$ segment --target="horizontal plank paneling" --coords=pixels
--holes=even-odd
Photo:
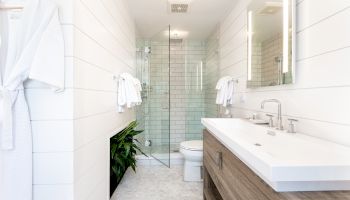
[[[276,98],[282,100],[284,118],[298,118],[297,131],[350,146],[350,134],[347,134],[350,124],[347,116],[349,112],[348,100],[350,85],[350,79],[348,78],[350,61],[348,58],[350,53],[350,25],[348,20],[350,16],[349,1],[343,0],[330,1],[326,0],[321,2],[309,0],[299,0],[297,6],[297,52],[296,83],[291,85],[261,88],[257,89],[246,89],[247,69],[246,39],[244,36],[247,23],[247,7],[248,1],[241,0],[227,17],[221,22],[220,31],[220,51],[221,57],[220,72],[221,76],[230,75],[240,80],[236,88],[235,103],[233,111],[235,117],[246,117],[257,112],[263,119],[266,113],[272,113],[276,115],[277,109],[274,105],[267,106],[265,110],[260,110],[260,102],[265,99]],[[237,45],[242,45],[241,49],[237,49]],[[238,33],[241,31],[242,36],[233,33]]]

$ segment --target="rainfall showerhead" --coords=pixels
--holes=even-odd
[[[172,44],[181,44],[183,41],[183,39],[181,39],[171,38],[170,41]]]

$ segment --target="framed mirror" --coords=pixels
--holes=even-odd
[[[252,0],[248,8],[248,20],[247,24],[248,46],[248,53],[247,60],[248,67],[247,88],[255,88],[291,84],[295,82],[295,45],[296,35],[295,16],[296,4],[295,0]]]

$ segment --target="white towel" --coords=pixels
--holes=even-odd
[[[142,89],[140,81],[131,75],[127,73],[124,73],[120,75],[118,82],[118,103],[117,101],[118,107],[118,112],[123,112],[125,111],[125,107],[127,108],[131,108],[142,103],[141,94]]]
[[[141,105],[142,101],[141,93],[142,91],[142,86],[140,80],[136,78],[134,78],[134,84],[137,94],[137,101],[136,103],[135,101],[136,105]]]
[[[217,93],[216,104],[221,105],[225,107],[228,105],[232,105],[234,102],[234,82],[232,78],[233,77],[227,76],[223,77],[218,81],[218,82],[216,86]]]

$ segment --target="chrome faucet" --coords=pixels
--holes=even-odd
[[[264,100],[261,104],[261,109],[264,109],[265,103],[277,103],[278,105],[278,116],[277,129],[279,130],[283,130],[282,114],[281,102],[279,100],[275,99],[267,99],[269,100]]]

